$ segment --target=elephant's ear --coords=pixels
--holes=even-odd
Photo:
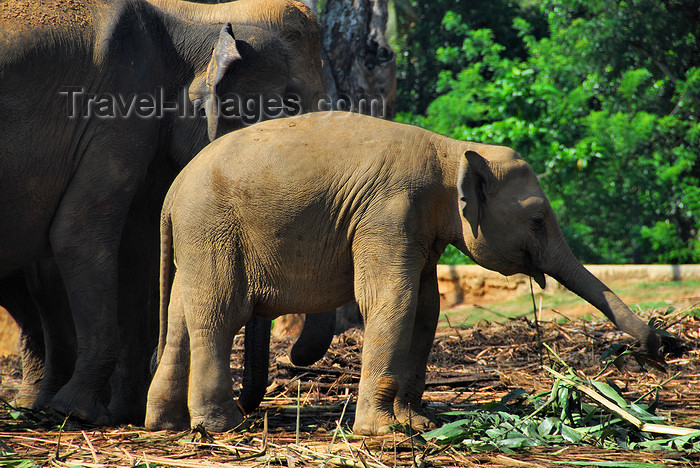
[[[196,108],[203,106],[206,114],[209,140],[213,141],[216,137],[218,121],[218,99],[216,93],[216,87],[224,76],[229,67],[242,59],[232,30],[231,24],[227,23],[222,29],[218,40],[214,48],[210,62],[205,73],[196,76],[189,88],[189,98]]]
[[[486,159],[474,151],[467,150],[461,162],[458,183],[458,195],[463,216],[471,226],[474,237],[478,237],[478,227],[482,219],[484,207],[486,205],[488,196],[493,191],[496,179]]]

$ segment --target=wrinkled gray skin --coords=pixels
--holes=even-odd
[[[359,434],[383,434],[396,420],[426,429],[431,423],[421,410],[427,361],[439,315],[436,263],[446,246],[451,243],[484,267],[507,274],[528,273],[543,287],[546,272],[591,303],[655,355],[659,346],[658,336],[577,261],[566,244],[549,203],[529,165],[509,148],[453,140],[418,128],[367,117],[341,113],[321,113],[263,123],[225,136],[209,145],[178,175],[164,202],[161,230],[161,309],[167,308],[168,331],[162,358],[148,393],[146,425],[149,429],[180,428],[200,424],[214,431],[231,429],[241,422],[241,414],[231,396],[229,354],[234,333],[253,316],[271,319],[283,314],[326,310],[357,299],[365,324],[362,370],[353,431]]]
[[[26,268],[24,272],[20,272],[3,279],[4,288],[0,288],[0,303],[9,310],[16,312],[12,315],[19,320],[18,325],[22,333],[20,339],[23,377],[21,386],[12,403],[18,406],[28,407],[41,398],[40,391],[56,393],[71,377],[75,360],[76,345],[73,324],[69,313],[40,314],[38,310],[69,310],[63,286],[53,261],[43,261]]]
[[[157,256],[157,222],[160,202],[171,179],[213,137],[242,126],[240,120],[218,118],[212,107],[214,93],[282,95],[291,91],[300,95],[302,107],[309,110],[323,93],[317,25],[293,2],[266,0],[253,7],[262,20],[226,27],[225,22],[241,19],[228,9],[162,0],[157,8],[142,0],[86,1],[68,11],[48,4],[5,2],[0,8],[4,20],[0,26],[0,118],[0,281],[0,296],[25,332],[24,348],[37,364],[28,364],[28,389],[19,395],[23,402],[31,400],[92,423],[139,419],[143,413],[149,351],[148,305],[155,293],[149,273]],[[125,98],[134,94],[162,94],[164,102],[177,103],[180,109],[192,109],[193,103],[202,105],[208,116],[179,118],[174,111],[159,118],[141,118],[133,113],[123,118],[69,117],[69,97],[58,93],[72,87],[91,93],[107,93]],[[59,359],[71,374],[64,386],[66,369],[59,370],[52,364],[58,335],[70,333],[67,315],[74,321],[76,338],[75,356]],[[295,24],[313,23],[316,42],[310,47],[280,25]],[[52,257],[59,269],[46,280],[30,276],[36,263]],[[201,20],[194,19],[200,7],[208,10]],[[24,292],[15,288],[28,279],[30,286]],[[37,390],[38,375],[43,377],[43,388]],[[110,401],[110,375],[115,397]],[[250,9],[252,0],[240,2]]]

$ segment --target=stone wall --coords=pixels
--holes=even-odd
[[[528,276],[519,274],[506,277],[496,272],[485,269],[477,265],[438,265],[438,280],[440,293],[444,304],[448,306],[491,295],[500,296],[506,293],[530,293],[530,280]],[[586,265],[587,269],[600,280],[607,284],[643,282],[664,282],[700,280],[700,265]],[[546,276],[547,290],[552,291],[563,287],[551,277]],[[536,292],[541,290],[533,280],[533,288]]]

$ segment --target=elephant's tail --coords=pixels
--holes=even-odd
[[[167,333],[168,309],[172,285],[172,269],[173,265],[172,252],[172,223],[170,205],[170,197],[166,197],[161,216],[160,235],[160,293],[159,316],[160,325],[159,330],[159,340],[157,352],[157,363],[159,363],[164,351]]]

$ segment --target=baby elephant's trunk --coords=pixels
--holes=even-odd
[[[612,292],[608,287],[593,275],[578,261],[563,240],[551,248],[542,270],[554,278],[567,288],[597,308],[621,330],[636,338],[640,343],[644,351],[654,356],[659,356],[660,341],[659,336],[645,323],[630,310],[619,297]]]

